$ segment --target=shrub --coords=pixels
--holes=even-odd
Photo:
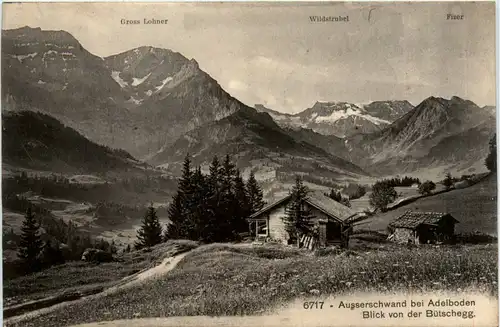
[[[372,188],[372,193],[370,196],[370,204],[377,209],[379,209],[383,212],[387,210],[387,206],[395,200],[397,196],[397,192],[395,190],[393,186],[386,182],[382,181],[374,184]]]
[[[453,186],[454,182],[452,177],[450,173],[448,172],[446,175],[445,180],[444,178],[443,182],[442,182],[446,189],[448,190]]]
[[[436,188],[436,184],[434,182],[430,181],[426,181],[419,186],[419,193],[424,195],[428,195],[432,193],[432,191]]]

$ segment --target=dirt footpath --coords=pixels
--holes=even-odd
[[[23,320],[32,318],[42,314],[46,314],[58,309],[77,303],[80,301],[93,300],[97,300],[102,297],[109,295],[119,290],[135,286],[141,283],[148,282],[149,280],[158,278],[165,275],[176,267],[177,265],[189,252],[185,252],[172,257],[168,257],[163,260],[162,263],[154,267],[143,271],[135,275],[125,277],[120,283],[105,290],[97,294],[82,297],[76,300],[64,302],[37,310],[28,312],[24,314],[3,320],[6,322],[11,323],[18,322],[22,322]]]

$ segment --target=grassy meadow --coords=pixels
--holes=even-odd
[[[448,192],[430,196],[419,199],[414,202],[388,212],[375,215],[358,226],[364,230],[384,231],[389,223],[400,216],[408,210],[417,211],[426,211],[445,212],[449,213],[459,221],[456,227],[456,233],[468,233],[476,231],[493,235],[497,234],[497,175],[490,175],[480,182],[472,186],[465,188],[452,190]]]
[[[5,326],[65,326],[80,323],[149,317],[210,315],[235,315],[258,314],[269,312],[298,298],[320,299],[330,295],[348,294],[361,291],[384,292],[413,292],[479,290],[486,294],[497,295],[497,248],[491,245],[455,246],[433,246],[407,247],[389,243],[373,244],[362,246],[355,245],[349,250],[334,249],[310,252],[277,245],[254,246],[248,245],[212,244],[198,247],[186,255],[174,270],[161,278],[103,296],[97,300],[84,299],[41,315],[17,322],[6,322]]]
[[[76,292],[86,293],[103,289],[114,285],[123,278],[134,274],[142,270],[153,267],[159,263],[166,257],[195,248],[197,243],[190,241],[171,241],[152,248],[150,252],[146,251],[133,251],[129,253],[125,253],[120,257],[118,262],[114,262],[97,264],[78,261],[73,261],[32,274],[12,279],[3,280],[3,290],[4,306],[7,306],[48,297],[62,295],[63,293]]]

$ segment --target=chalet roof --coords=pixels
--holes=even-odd
[[[435,225],[439,223],[443,218],[447,217],[453,219],[454,223],[458,223],[458,220],[457,220],[447,213],[435,212],[417,212],[408,211],[388,225],[395,228],[402,228],[415,229],[419,226],[423,224],[428,225]]]
[[[307,201],[305,202],[319,210],[329,217],[343,222],[357,215],[357,213],[350,208],[326,196],[320,191],[316,191],[312,192],[309,192]],[[257,218],[262,215],[281,205],[285,205],[291,197],[291,194],[285,197],[266,206],[261,210],[257,212],[250,216],[250,218]]]

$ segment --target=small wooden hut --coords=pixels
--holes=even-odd
[[[310,192],[304,205],[310,208],[314,217],[313,222],[318,232],[318,236],[314,238],[307,236],[301,237],[300,242],[303,246],[311,249],[314,248],[332,245],[347,247],[349,240],[349,234],[352,230],[350,221],[358,215],[356,212],[340,203],[326,196],[320,191]],[[286,244],[288,244],[290,238],[285,229],[285,225],[283,221],[285,214],[285,207],[291,201],[291,196],[289,195],[265,207],[261,210],[250,217],[249,222],[251,234],[258,240],[271,240]]]
[[[455,224],[460,222],[447,213],[433,212],[417,212],[407,211],[388,225],[391,232],[389,239],[395,242],[400,243],[426,244],[431,243],[449,243],[453,241]]]

